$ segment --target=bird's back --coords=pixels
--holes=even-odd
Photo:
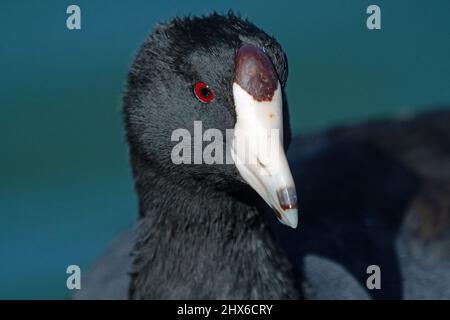
[[[365,298],[368,293],[373,298],[450,298],[450,243],[450,111],[442,111],[424,114],[410,119],[394,119],[338,128],[319,135],[295,139],[291,146],[289,155],[299,194],[300,217],[298,230],[289,230],[272,222],[274,233],[283,245],[298,271],[305,279],[306,288],[311,297],[325,297],[324,292],[333,291],[335,297],[354,297]],[[379,266],[381,273],[381,289],[366,290],[367,267],[371,265]],[[335,291],[338,286],[333,279],[343,279],[341,267],[348,272],[347,276],[349,285],[341,285],[341,293]],[[352,283],[353,279],[361,286],[358,290]]]

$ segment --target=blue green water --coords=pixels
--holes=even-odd
[[[224,1],[108,1],[55,1],[42,2],[30,1],[2,1],[0,5],[0,172],[0,298],[66,298],[69,293],[65,286],[67,264],[77,264],[84,268],[103,250],[112,236],[133,223],[136,215],[136,207],[121,125],[120,101],[127,70],[136,49],[157,21],[165,20],[178,14],[204,14],[214,9],[223,12],[232,8],[275,36],[283,46],[289,58],[289,79],[287,91],[291,109],[292,123],[295,132],[311,132],[339,124],[404,112],[412,112],[450,103],[450,1],[362,1],[354,0],[332,1],[278,1],[265,4],[261,1],[238,1],[231,5]],[[82,31],[66,30],[66,7],[71,4],[79,4],[82,12]],[[370,32],[366,27],[366,9],[369,4],[379,4],[382,14],[382,30]]]

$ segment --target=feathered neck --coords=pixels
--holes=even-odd
[[[132,279],[130,287],[130,298],[137,299],[292,299],[299,298],[299,292],[295,286],[289,262],[279,251],[273,240],[266,223],[258,209],[257,201],[242,201],[239,197],[224,190],[215,190],[205,181],[198,181],[163,175],[150,165],[137,161],[131,157],[136,187],[139,199],[139,224],[133,252],[133,260]]]

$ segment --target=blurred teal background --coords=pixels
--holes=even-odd
[[[450,103],[450,1],[359,1],[355,0],[327,1],[308,0],[296,1],[237,1],[231,5],[224,1],[59,1],[2,1],[0,7],[0,298],[66,298],[70,293],[66,288],[66,266],[77,263],[84,270],[103,250],[113,236],[134,222],[136,215],[136,206],[121,123],[120,106],[127,70],[138,47],[157,21],[166,20],[176,15],[203,14],[216,10],[223,13],[232,8],[277,38],[287,52],[290,72],[287,92],[290,104],[294,132],[313,132],[338,124],[401,113],[408,113]],[[366,7],[371,4],[380,5],[382,14],[382,31],[369,31],[366,27]],[[82,13],[82,31],[66,30],[66,7],[71,4],[80,5]]]

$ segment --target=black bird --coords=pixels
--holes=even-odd
[[[106,256],[93,269],[76,298],[194,299],[401,298],[450,297],[449,255],[450,241],[450,113],[443,111],[415,118],[382,121],[335,129],[320,135],[291,140],[285,88],[288,72],[286,55],[277,41],[248,21],[230,13],[226,15],[213,14],[203,17],[178,18],[168,23],[159,24],[142,46],[129,72],[128,85],[124,98],[124,119],[132,169],[139,201],[139,217],[136,230],[119,239]],[[221,150],[216,149],[214,155],[230,156],[236,164],[198,164],[198,154],[209,142],[198,141],[182,153],[184,164],[173,163],[173,154],[180,140],[172,135],[178,129],[192,137],[197,133],[194,121],[201,121],[202,132],[215,128],[226,138],[228,129],[236,129]],[[251,150],[244,155],[239,139],[252,145],[266,144],[270,141],[281,141],[281,147],[269,156],[278,166],[273,167],[261,150]],[[367,268],[376,264],[381,270],[382,289],[366,289]],[[290,144],[289,166],[284,152]],[[297,229],[297,209],[300,215]],[[132,251],[131,261],[127,256]]]

